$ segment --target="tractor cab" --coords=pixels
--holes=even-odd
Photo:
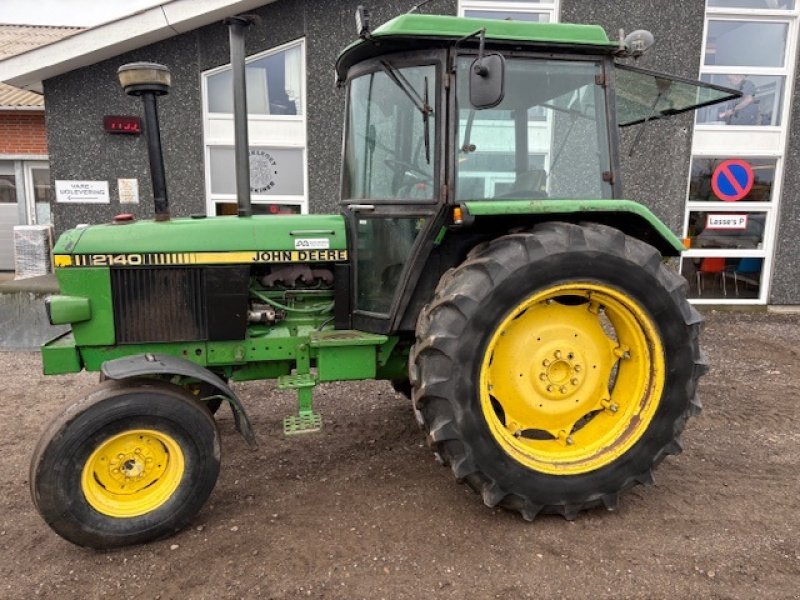
[[[622,199],[618,127],[644,123],[736,96],[738,92],[696,81],[689,81],[616,63],[616,58],[633,53],[626,45],[610,42],[600,26],[493,21],[407,13],[370,32],[361,20],[361,40],[342,52],[336,66],[337,83],[347,89],[341,199],[349,221],[354,263],[353,327],[379,332],[396,331],[431,252],[452,227],[466,229],[478,213],[525,212],[520,221],[530,223],[529,215],[551,210],[556,203],[588,206],[602,200]]]

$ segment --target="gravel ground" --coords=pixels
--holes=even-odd
[[[406,401],[383,382],[328,384],[318,389],[317,401],[327,425],[321,434],[290,439],[280,436],[280,419],[293,409],[293,397],[264,383],[238,384],[261,440],[260,450],[250,452],[235,432],[228,412],[219,417],[223,446],[222,474],[210,501],[188,529],[165,541],[103,553],[74,547],[49,530],[32,507],[28,489],[28,461],[39,434],[64,405],[96,385],[96,373],[43,378],[36,353],[1,353],[0,373],[5,389],[0,417],[0,598],[334,598],[800,598],[800,543],[797,520],[800,492],[800,315],[710,311],[703,343],[713,368],[700,384],[705,413],[689,422],[682,455],[669,458],[656,473],[656,487],[635,489],[623,496],[618,512],[592,511],[569,523],[558,517],[542,517],[530,525],[515,514],[485,508],[475,494],[454,483],[448,471],[437,465],[423,441]]]

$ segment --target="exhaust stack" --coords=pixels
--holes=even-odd
[[[144,118],[154,200],[155,221],[166,221],[170,219],[162,148],[161,143],[156,97],[168,94],[171,83],[170,71],[166,66],[147,62],[138,62],[122,65],[117,72],[119,81],[127,95],[141,97],[144,105]]]
[[[259,21],[255,15],[239,15],[228,18],[223,22],[229,27],[230,53],[233,81],[233,96],[236,180],[238,211],[239,217],[247,217],[252,216],[250,185],[248,121],[245,69],[245,53],[244,32],[251,25]]]

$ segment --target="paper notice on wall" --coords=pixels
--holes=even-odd
[[[108,181],[103,181],[55,180],[55,189],[56,201],[59,203],[109,203],[110,201]]]
[[[118,186],[119,200],[120,204],[139,204],[138,179],[123,179],[121,178],[116,181],[118,181]]]

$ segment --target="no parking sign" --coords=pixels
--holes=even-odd
[[[730,159],[722,162],[715,170],[712,176],[711,182],[713,191],[718,198],[727,202],[731,202],[740,200],[746,196],[750,191],[754,183],[754,176],[752,168],[746,161],[738,159]]]

